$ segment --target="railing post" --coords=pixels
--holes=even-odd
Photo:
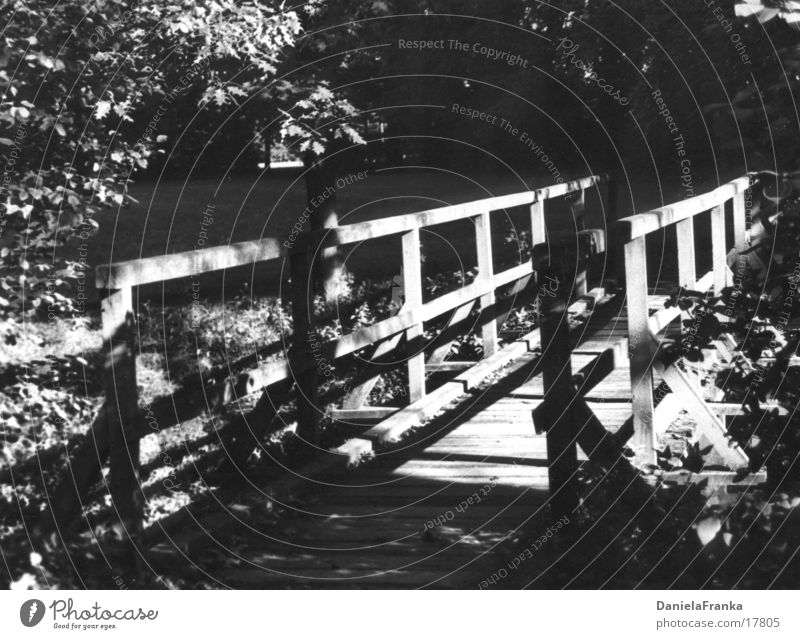
[[[651,335],[649,328],[647,269],[645,236],[639,236],[625,244],[624,251],[630,367],[634,429],[632,443],[637,457],[641,463],[655,463],[655,440],[653,426],[654,415]]]
[[[493,284],[494,277],[490,217],[490,212],[486,211],[473,219],[475,225],[478,269],[477,281],[483,287],[489,289],[480,299],[482,313],[485,317],[483,321],[482,332],[483,352],[485,357],[489,357],[497,351],[498,341],[496,320],[494,316],[496,299]]]
[[[733,196],[733,227],[734,245],[736,252],[738,261],[740,254],[747,249],[746,240],[746,206],[745,193],[743,192]]]
[[[578,502],[577,473],[578,468],[576,426],[572,405],[574,390],[572,385],[571,362],[567,305],[568,290],[559,279],[554,297],[544,296],[540,332],[542,348],[542,371],[544,392],[543,403],[545,423],[536,427],[546,431],[548,470],[551,506],[551,514],[556,518],[572,513]],[[563,268],[550,268],[546,271],[563,279]],[[560,256],[556,256],[553,261],[556,266],[562,266]]]
[[[298,369],[293,374],[298,391],[297,404],[297,429],[296,434],[301,441],[315,448],[320,444],[319,411],[317,404],[318,370],[316,361],[309,368],[305,367],[309,360],[310,342],[309,337],[313,335],[313,307],[315,274],[313,270],[311,250],[304,249],[290,255],[290,265],[293,330],[292,347],[290,353],[290,368],[294,359]]]
[[[725,231],[725,210],[724,203],[711,209],[711,231],[712,259],[714,279],[714,289],[715,295],[719,295],[721,291],[725,286],[729,285],[731,280],[727,264],[726,238]]]
[[[538,200],[531,204],[530,208],[531,230],[531,253],[536,284],[540,286],[543,278],[538,269],[544,268],[545,259],[548,254],[545,219],[545,200]]]
[[[102,328],[105,350],[104,374],[106,397],[106,410],[109,446],[110,468],[109,487],[117,519],[113,526],[117,539],[134,541],[142,526],[143,512],[143,501],[139,481],[139,442],[133,432],[140,419],[135,366],[132,289],[128,287],[120,290],[111,290],[101,303]]]
[[[409,399],[411,403],[425,397],[425,360],[424,347],[422,340],[424,329],[421,315],[423,300],[421,269],[420,229],[416,227],[406,232],[402,236],[403,285],[405,293],[405,308],[413,314],[417,319],[413,327],[406,330],[406,340],[409,351],[407,361],[409,385]]]
[[[680,221],[675,225],[676,229],[679,286],[685,289],[693,290],[696,285],[697,276],[696,273],[695,248],[694,221],[692,217]]]

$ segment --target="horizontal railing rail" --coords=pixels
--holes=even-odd
[[[524,192],[490,198],[413,213],[335,227],[314,233],[308,233],[296,243],[296,251],[303,251],[312,246],[316,249],[345,245],[403,233],[415,228],[423,228],[468,219],[486,211],[500,211],[527,205],[585,190],[608,180],[608,175],[602,174]],[[261,238],[261,239],[160,256],[149,257],[102,265],[96,267],[96,288],[101,289],[117,289],[161,282],[287,257],[291,251],[277,238]]]

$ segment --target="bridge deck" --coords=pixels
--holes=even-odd
[[[221,504],[216,517],[239,517],[243,522],[221,534],[197,565],[229,587],[266,588],[475,587],[514,557],[517,538],[545,525],[548,479],[545,435],[536,435],[530,413],[542,400],[542,379],[538,369],[539,355],[531,353],[515,361],[497,381],[474,393],[457,407],[432,420],[402,445],[372,460],[332,484],[311,486],[297,502],[275,508],[267,517],[252,514],[263,508],[264,496],[250,495],[228,515]],[[631,414],[629,370],[623,365],[586,395],[588,403],[609,431],[617,430]],[[590,321],[583,344],[573,353],[573,371],[577,371],[597,353],[626,336],[625,315],[613,311],[598,321]],[[513,587],[518,576],[511,572],[502,587]]]

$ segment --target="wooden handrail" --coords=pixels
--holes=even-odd
[[[182,278],[244,265],[287,257],[291,252],[345,245],[391,235],[398,235],[416,228],[422,228],[470,218],[487,211],[492,212],[527,205],[590,188],[608,179],[607,174],[588,176],[588,177],[534,190],[490,198],[371,221],[346,225],[306,234],[291,247],[277,238],[262,238],[258,240],[211,247],[203,249],[100,265],[96,269],[96,288],[113,290]]]
[[[289,255],[289,250],[276,238],[262,238],[256,241],[250,241],[178,253],[138,259],[97,266],[96,271],[96,288],[101,289],[119,289],[165,281],[281,258]]]
[[[683,200],[673,204],[623,218],[614,223],[622,236],[623,241],[630,241],[689,218],[723,204],[727,201],[749,189],[752,181],[751,176],[743,176],[725,184],[707,193]]]

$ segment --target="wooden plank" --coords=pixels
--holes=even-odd
[[[711,238],[712,260],[714,276],[714,291],[717,296],[730,282],[730,272],[727,266],[727,258],[725,224],[725,208],[723,203],[713,208],[710,213],[711,223]]]
[[[480,215],[473,218],[475,229],[478,270],[476,280],[486,291],[480,298],[481,309],[485,311],[494,307],[495,301],[493,258],[490,216],[488,210]],[[488,316],[483,318],[483,323],[481,328],[483,351],[484,357],[488,357],[494,354],[498,348],[497,325],[495,318]]]
[[[421,272],[420,231],[416,227],[403,234],[402,241],[403,283],[405,294],[405,304],[409,309],[413,316],[417,316],[423,302],[423,292]],[[425,383],[425,359],[424,346],[421,342],[424,332],[423,323],[420,318],[414,325],[406,330],[406,343],[409,350],[407,357],[407,362],[409,385],[409,398],[412,403],[425,396],[426,392]]]
[[[411,404],[398,413],[364,433],[363,437],[385,444],[397,442],[410,430],[421,425],[443,407],[457,399],[473,388],[489,375],[497,371],[511,362],[521,365],[535,357],[528,349],[526,341],[518,341],[507,346],[489,358],[483,360],[465,372],[430,393],[425,397]]]
[[[354,409],[331,409],[331,418],[336,421],[351,422],[379,421],[392,415],[401,409],[397,407],[366,407]]]
[[[116,518],[112,526],[118,539],[125,540],[135,540],[141,531],[143,511],[143,499],[139,484],[139,439],[130,435],[141,420],[138,402],[134,347],[134,313],[131,287],[112,292],[101,301],[102,327],[105,354],[104,374],[110,465],[110,476],[109,485]]]
[[[694,218],[689,218],[676,223],[676,233],[678,257],[678,284],[683,288],[689,290],[695,290],[696,280],[695,239],[694,230]]]
[[[433,364],[429,362],[425,364],[427,372],[450,372],[455,371],[459,372],[467,369],[475,365],[475,361],[456,361],[452,360],[450,361],[437,363]]]
[[[579,395],[585,396],[618,368],[627,366],[627,341],[614,344],[595,357],[575,374],[573,381]]]
[[[741,470],[749,467],[749,459],[742,449],[728,435],[724,425],[702,398],[692,382],[685,373],[673,365],[665,366],[658,357],[654,357],[654,366],[662,376],[673,392],[679,395],[685,407],[690,413],[698,428],[699,432],[703,434],[713,446],[715,450],[724,460],[731,470]]]
[[[164,281],[266,261],[277,259],[288,256],[289,251],[280,240],[273,238],[262,238],[258,240],[177,253],[103,265],[96,267],[96,288],[101,289],[118,289]]]
[[[651,337],[649,326],[647,272],[646,249],[644,236],[640,236],[625,245],[625,260],[628,336],[629,349],[631,353],[630,366],[634,421],[634,434],[631,444],[641,464],[654,464],[656,460],[653,426],[654,407],[653,402],[653,383],[651,365],[652,358]]]

